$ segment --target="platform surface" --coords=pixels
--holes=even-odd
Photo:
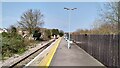
[[[75,44],[71,44],[71,49],[68,49],[67,46],[67,42],[63,37],[62,39],[59,46],[58,46],[57,50],[52,59],[50,66],[105,66],[102,64],[94,58],[87,53],[82,49],[76,45]]]

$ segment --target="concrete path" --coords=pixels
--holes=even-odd
[[[103,64],[102,64],[87,53],[82,49],[76,45],[75,44],[71,44],[72,48],[71,46],[71,49],[67,49],[67,41],[64,40],[66,39],[62,39],[60,44],[51,62],[50,66],[103,66]]]

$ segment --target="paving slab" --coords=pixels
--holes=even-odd
[[[67,41],[63,38],[61,41],[60,45],[59,45],[57,50],[53,57],[52,61],[51,62],[50,66],[104,66],[104,65],[91,56],[82,49],[76,45],[75,44],[71,44],[71,49],[68,49],[67,46]]]

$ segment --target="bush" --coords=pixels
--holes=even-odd
[[[61,38],[64,34],[64,32],[62,31],[61,32],[60,30],[59,35]]]
[[[52,36],[57,35],[59,34],[59,30],[57,29],[52,29]]]
[[[3,35],[2,40],[2,56],[5,57],[10,57],[14,54],[19,54],[23,53],[26,49],[26,45],[27,46],[24,42],[24,38],[23,40],[22,36],[16,34],[15,36],[10,35],[12,34],[6,33],[2,33],[2,37]],[[9,36],[9,37],[8,38],[8,36]]]
[[[46,31],[45,29],[45,34],[49,40],[50,38],[51,40],[51,32],[48,28]]]
[[[38,30],[35,30],[35,32],[33,34],[34,39],[36,40],[40,40],[41,34]]]
[[[2,33],[2,37],[9,37],[9,33],[3,32]]]
[[[64,34],[63,33],[59,33],[59,35],[61,38]]]

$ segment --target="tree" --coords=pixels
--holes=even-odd
[[[46,29],[45,32],[46,37],[50,39],[51,37],[51,30],[50,29]]]
[[[29,34],[32,34],[32,31],[37,27],[41,27],[44,23],[43,18],[43,14],[39,11],[41,10],[33,10],[31,9],[29,10],[22,14],[24,15],[21,16],[21,20],[19,21],[18,22],[21,27],[27,29],[29,32]]]
[[[17,35],[17,31],[16,27],[12,25],[10,28],[10,32],[12,35],[13,36]]]
[[[118,15],[119,13],[118,18],[118,34],[120,34],[120,8],[118,8]],[[118,7],[120,7],[120,0],[118,3]]]
[[[100,15],[101,19],[104,23],[102,24],[106,25],[106,23],[112,26],[109,26],[112,28],[108,30],[113,30],[109,33],[117,33],[118,32],[118,28],[119,16],[119,5],[118,4],[120,3],[116,2],[111,2],[109,3],[105,3],[105,7],[102,9],[102,13]]]
[[[58,35],[59,34],[59,30],[57,29],[52,29],[52,35]]]
[[[77,29],[75,33],[76,34],[90,34],[91,32],[91,30],[86,29],[82,30],[84,29]]]
[[[59,36],[61,37],[65,34],[64,33],[61,29],[59,32]]]
[[[40,30],[35,30],[33,34],[34,39],[36,40],[40,40],[41,34],[39,31]]]

